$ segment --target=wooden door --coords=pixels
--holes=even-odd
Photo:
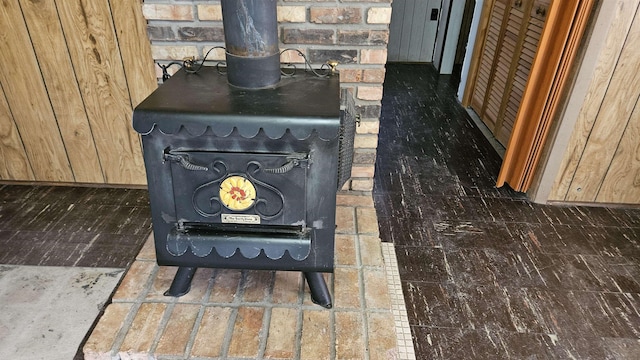
[[[538,46],[550,0],[494,0],[490,8],[486,34],[481,44],[482,49],[475,81],[473,85],[470,106],[475,111],[497,139],[501,143],[506,146],[509,140]]]
[[[388,50],[388,61],[395,62],[432,62],[438,24],[442,0],[394,0],[392,4],[392,17],[390,26],[390,30]]]
[[[0,73],[0,180],[141,185],[145,183],[145,174],[138,134],[131,127],[131,109],[156,87],[155,74],[140,1],[76,0],[3,0],[0,10],[0,60],[7,70]]]

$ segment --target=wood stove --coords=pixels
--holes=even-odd
[[[321,78],[308,71],[281,79],[276,47],[275,71],[272,47],[264,44],[270,38],[260,27],[275,27],[275,1],[235,1],[222,1],[223,10],[224,22],[227,41],[227,74],[221,74],[215,67],[204,67],[196,73],[180,70],[162,85],[134,110],[133,126],[142,136],[158,265],[179,266],[178,272],[166,295],[179,296],[188,292],[192,276],[198,267],[303,271],[314,302],[331,308],[331,300],[322,272],[333,272],[336,194],[337,190],[350,175],[354,120],[349,111],[340,111],[340,80],[336,73]],[[260,45],[234,44],[257,40]],[[234,26],[238,27],[233,37],[226,34]],[[252,33],[238,36],[244,30]]]

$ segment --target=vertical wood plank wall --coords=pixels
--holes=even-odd
[[[4,67],[0,74],[0,180],[49,182],[140,185],[146,182],[139,137],[131,127],[132,108],[156,87],[155,72],[140,1],[110,0],[0,0],[0,60]]]
[[[599,56],[595,72],[586,95],[553,187],[549,196],[549,201],[639,204],[640,200],[640,83],[640,49],[637,45],[640,41],[640,0],[618,0],[616,13],[608,31],[605,45]]]

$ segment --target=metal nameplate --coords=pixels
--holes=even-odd
[[[222,219],[222,223],[248,224],[260,224],[260,215],[238,214],[222,214],[221,221]]]

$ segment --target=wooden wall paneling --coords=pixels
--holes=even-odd
[[[27,0],[21,0],[20,3],[38,62],[57,121],[74,176],[76,182],[93,183],[104,183],[104,179],[83,102],[57,13],[54,3],[49,1]]]
[[[34,175],[17,128],[10,112],[2,86],[0,85],[0,179],[5,180],[18,180],[31,181],[35,179]]]
[[[599,56],[597,65],[584,100],[583,106],[578,115],[575,127],[570,138],[565,155],[561,162],[555,182],[548,197],[550,201],[567,201],[567,197],[570,187],[598,113],[608,88],[627,36],[635,15],[640,4],[640,0],[617,0],[616,10],[607,33],[604,47]]]
[[[596,198],[596,202],[605,203],[640,204],[640,101],[638,101],[621,138]]]
[[[91,0],[57,0],[56,4],[81,90],[107,184],[145,184],[145,174],[139,137],[131,127],[132,108],[125,77],[121,55],[118,49],[113,21],[108,2]]]
[[[17,1],[4,1],[0,9],[0,61],[5,69],[0,72],[0,81],[3,85],[8,105],[17,126],[36,180],[41,181],[53,181],[72,182],[74,179],[58,127],[37,62],[22,13]]]
[[[596,201],[597,196],[605,177],[608,165],[612,162],[616,149],[616,145],[620,142],[640,94],[640,49],[637,45],[640,41],[640,19],[637,10],[632,25],[628,33],[613,74],[608,88],[596,117],[594,124],[574,175],[566,197],[566,201],[585,202],[591,202]]]
[[[157,88],[157,82],[150,42],[147,33],[147,25],[144,17],[142,13],[142,1],[118,0],[112,0],[110,3],[120,51],[122,56],[127,83],[132,103],[132,108],[136,106],[148,96],[151,92]]]

